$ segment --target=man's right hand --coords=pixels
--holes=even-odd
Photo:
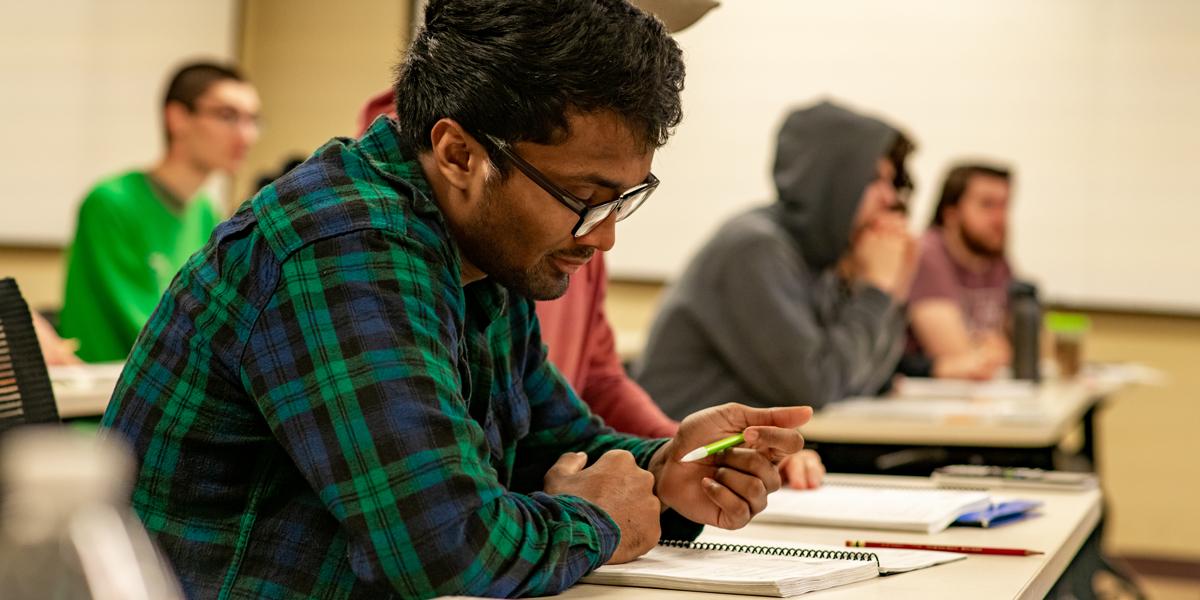
[[[590,467],[586,468],[587,455],[580,452],[563,454],[544,477],[544,491],[549,494],[578,496],[595,504],[605,511],[618,525],[621,531],[620,543],[609,562],[613,564],[627,562],[645,554],[659,541],[661,504],[654,493],[654,476],[637,465],[631,453],[623,450],[608,451]]]
[[[906,298],[916,262],[916,242],[907,231],[904,219],[898,215],[887,215],[878,219],[859,234],[853,245],[852,252],[855,271],[860,279],[875,286],[899,300]]]
[[[1002,333],[995,331],[991,331],[986,333],[980,337],[979,345],[983,353],[987,360],[998,367],[1001,366],[1010,365],[1012,361],[1012,354],[1011,345],[1007,338]]]
[[[966,379],[980,381],[990,380],[994,377],[997,370],[1002,364],[993,359],[976,347],[968,352],[960,355],[940,357],[934,360],[932,370],[933,378]]]
[[[50,323],[45,320],[38,312],[32,310],[31,314],[36,336],[45,361],[48,366],[68,365],[78,365],[83,363],[75,354],[78,349],[78,340],[61,338]]]

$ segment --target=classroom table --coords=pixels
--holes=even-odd
[[[1106,397],[1121,387],[1110,380],[1082,377],[1069,380],[1048,380],[1034,387],[1026,397],[980,397],[938,398],[891,397],[849,400],[819,411],[801,430],[809,444],[836,461],[839,455],[862,457],[859,462],[875,457],[876,470],[863,467],[862,471],[888,471],[889,465],[901,463],[907,457],[920,464],[975,462],[1052,469],[1054,452],[1067,436],[1082,425],[1084,438],[1080,454],[1090,461],[1094,458],[1094,415]],[[847,469],[850,465],[833,462],[835,466]]]
[[[910,598],[935,599],[957,599],[969,597],[973,600],[1043,598],[1057,580],[1097,524],[1101,511],[1100,490],[1070,491],[1016,490],[1007,488],[995,494],[1043,501],[1041,516],[994,528],[953,527],[933,535],[910,533],[753,523],[735,532],[715,530],[720,537],[774,540],[794,545],[806,543],[840,545],[849,539],[972,546],[1015,547],[1044,551],[1043,555],[1019,557],[971,555],[965,560],[911,572],[886,576],[804,595],[815,600],[856,599],[900,600]],[[691,598],[762,598],[758,596],[719,595],[707,593],[582,584],[573,587],[557,597],[568,600],[587,599],[645,598],[649,600]],[[829,475],[828,483],[929,487],[933,485],[927,478],[856,475]]]
[[[123,367],[123,363],[99,363],[93,364],[58,366],[48,367],[49,374],[60,418],[64,419],[97,417],[103,414],[112,395],[118,378]]]

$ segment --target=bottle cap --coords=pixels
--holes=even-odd
[[[1056,312],[1049,312],[1046,316],[1046,327],[1052,332],[1058,334],[1082,334],[1086,332],[1090,329],[1091,323],[1090,318],[1083,314],[1076,313]]]
[[[1031,297],[1036,299],[1038,294],[1037,286],[1029,282],[1017,280],[1013,280],[1009,286],[1008,292],[1010,297]]]

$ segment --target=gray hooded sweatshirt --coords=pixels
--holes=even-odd
[[[889,149],[899,132],[882,122],[825,102],[790,113],[779,134],[774,171],[778,202],[742,214],[725,223],[702,249],[667,296],[651,330],[648,344],[635,376],[667,414],[678,420],[697,410],[728,402],[739,402],[754,406],[824,405],[852,395],[874,394],[889,380],[903,350],[904,311],[885,292],[868,284],[846,282],[835,272],[838,259],[849,250],[853,220],[865,188],[876,178],[876,163]]]

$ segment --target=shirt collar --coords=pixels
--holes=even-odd
[[[464,294],[469,300],[468,304],[474,307],[478,318],[488,324],[505,315],[508,303],[508,290],[498,283],[488,278],[484,279],[467,285],[464,289]]]
[[[396,122],[387,116],[380,116],[371,125],[358,142],[362,154],[372,166],[389,180],[409,186],[415,191],[414,200],[423,208],[440,212],[433,198],[433,193],[417,159],[404,156]],[[508,290],[488,277],[480,281],[465,286],[464,293],[478,309],[478,317],[489,323],[505,315],[508,303]]]
[[[433,191],[425,177],[419,161],[414,156],[408,157],[402,149],[396,122],[386,116],[379,116],[358,141],[359,149],[370,164],[387,179],[409,186],[415,191],[414,200],[423,204],[422,208],[438,209],[433,199]]]

